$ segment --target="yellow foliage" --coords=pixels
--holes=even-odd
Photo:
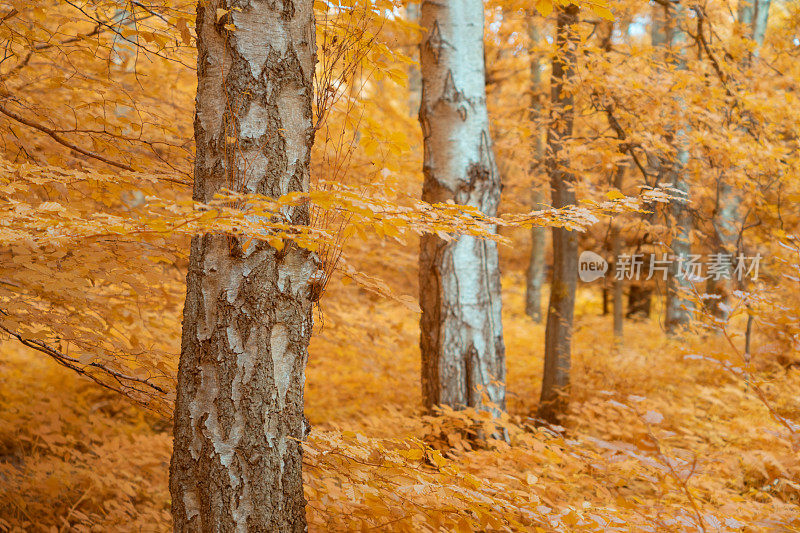
[[[464,438],[486,422],[485,413],[445,411],[438,416],[419,416],[417,317],[392,301],[377,300],[356,288],[338,288],[310,349],[306,413],[314,428],[303,455],[310,530],[339,531],[374,527],[396,531],[434,530],[607,531],[614,526],[626,531],[685,531],[698,522],[693,503],[708,530],[732,531],[800,527],[796,507],[799,497],[800,461],[788,437],[750,390],[713,358],[686,361],[685,350],[725,352],[723,339],[697,337],[684,346],[655,333],[658,324],[649,321],[629,326],[629,343],[619,349],[606,333],[610,325],[587,301],[579,316],[570,430],[563,436],[535,428],[528,417],[535,409],[541,375],[541,351],[543,329],[523,316],[520,290],[507,289],[504,302],[509,371],[509,415],[489,423],[485,436],[502,427],[509,440]],[[0,497],[0,528],[44,530],[69,526],[78,531],[168,531],[170,523],[167,477],[171,437],[169,421],[146,413],[13,344],[3,343],[0,380],[5,384],[0,399],[0,472],[6,489]],[[796,420],[800,414],[798,369],[777,372],[766,359],[756,374],[770,380],[769,399],[782,414]],[[506,287],[519,287],[518,279],[506,278]]]
[[[799,529],[800,463],[798,456],[800,293],[797,268],[800,179],[796,36],[800,11],[794,3],[774,5],[769,35],[757,61],[744,61],[754,46],[731,21],[731,5],[708,2],[681,21],[711,40],[679,70],[665,65],[644,31],[652,6],[627,0],[581,1],[575,104],[575,136],[564,140],[565,170],[577,175],[580,205],[558,210],[530,203],[530,190],[547,182],[546,170],[532,149],[551,113],[545,91],[550,58],[558,52],[550,38],[531,39],[531,25],[546,37],[554,19],[546,16],[567,0],[486,2],[487,89],[495,151],[505,187],[501,214],[491,218],[465,205],[420,203],[422,151],[412,86],[420,27],[404,18],[402,2],[349,0],[315,3],[319,65],[316,72],[311,192],[274,198],[228,192],[207,206],[191,201],[192,113],[195,84],[194,7],[192,2],[9,2],[0,6],[0,34],[5,52],[0,65],[0,327],[5,331],[0,356],[0,531],[169,531],[167,478],[171,445],[170,427],[189,236],[202,231],[226,232],[247,248],[262,239],[278,249],[293,242],[317,251],[325,263],[328,295],[320,302],[308,368],[308,416],[315,428],[305,446],[305,484],[310,528],[315,532],[377,528],[402,531],[749,531]],[[583,248],[599,247],[613,214],[628,234],[666,241],[671,230],[661,207],[674,191],[647,166],[654,155],[669,158],[676,152],[669,126],[679,116],[687,120],[696,247],[711,249],[718,180],[727,179],[741,194],[748,244],[773,260],[763,279],[738,291],[732,321],[721,325],[711,317],[683,342],[665,338],[656,319],[626,324],[625,345],[614,345],[609,321],[599,316],[598,295],[586,290],[578,295],[571,411],[566,434],[542,430],[532,422],[541,379],[543,328],[521,313],[523,279],[510,273],[504,280],[504,327],[509,369],[508,415],[489,421],[485,412],[444,410],[435,417],[421,414],[415,265],[419,233],[468,234],[499,240],[504,272],[523,271],[531,226],[561,226],[580,232]],[[283,207],[303,203],[310,205],[313,224],[302,228],[285,219]],[[632,31],[603,45],[598,35],[612,18]],[[743,355],[743,331],[750,316],[756,325],[752,354]],[[609,190],[609,175],[625,166],[625,187]],[[544,85],[531,88],[531,61],[537,57]],[[92,379],[104,389],[58,366],[57,362]],[[116,391],[150,408],[140,411]],[[630,216],[654,211],[647,220]]]

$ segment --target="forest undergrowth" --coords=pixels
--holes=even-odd
[[[563,433],[539,428],[529,416],[536,411],[541,377],[544,325],[535,325],[524,314],[520,281],[506,279],[503,306],[508,368],[508,413],[497,425],[484,413],[448,411],[436,416],[420,416],[418,317],[394,302],[376,299],[349,286],[334,289],[351,295],[326,299],[311,348],[307,376],[307,416],[314,428],[305,447],[305,486],[310,530],[485,531],[800,531],[800,459],[791,437],[754,393],[748,381],[757,380],[773,413],[792,421],[800,419],[800,367],[778,362],[768,340],[754,333],[752,362],[745,368],[720,335],[691,335],[681,340],[667,339],[656,321],[627,322],[624,347],[614,346],[610,316],[600,316],[596,292],[580,294],[575,336],[571,414]],[[18,345],[4,342],[0,364],[0,531],[168,531],[171,527],[168,477],[171,448],[171,423],[137,407]]]

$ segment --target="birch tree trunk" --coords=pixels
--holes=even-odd
[[[546,326],[543,383],[537,417],[551,423],[559,423],[567,411],[570,380],[571,352],[571,343],[578,264],[578,245],[576,233],[560,228],[552,228],[553,261],[551,291]],[[576,48],[579,37],[571,27],[577,23],[578,6],[572,4],[558,10],[556,28],[556,54],[552,61],[551,95],[553,107],[547,136],[548,150],[546,162],[550,180],[553,207],[559,208],[576,203],[574,188],[575,176],[564,169],[567,164],[562,155],[563,142],[572,135],[574,116],[574,98],[568,87],[575,73]]]
[[[541,304],[541,293],[544,280],[546,252],[546,228],[541,226],[533,226],[531,230],[531,250],[528,269],[526,273],[526,306],[525,311],[536,323],[540,323],[542,319]],[[541,69],[541,58],[539,52],[532,52],[530,65],[531,79],[531,102],[530,117],[531,121],[537,120],[542,111],[542,106],[540,101],[542,88]],[[538,170],[544,162],[544,145],[542,135],[538,128],[534,128],[532,139],[532,157],[531,172],[535,181],[539,174]],[[540,34],[533,14],[528,15],[528,30],[532,48],[540,42]],[[536,209],[545,202],[542,186],[538,183],[534,183],[532,189],[532,208]]]
[[[312,325],[312,306],[309,279],[317,273],[319,263],[314,254],[289,243],[280,250],[245,237],[206,234],[192,238],[174,424],[174,448],[170,472],[170,488],[175,531],[306,531],[300,443],[307,431],[303,410],[304,374]],[[316,55],[312,0],[287,0],[277,4],[256,0],[203,0],[197,5],[198,77],[195,123],[196,147],[194,200],[208,202],[221,188],[276,197],[287,192],[309,190],[309,152],[313,143],[312,110],[312,81]],[[308,208],[294,208],[284,213],[293,223],[308,224]]]
[[[424,33],[420,48],[422,80],[422,93],[419,117],[424,139],[423,187],[422,198],[428,202],[453,202],[473,206],[490,215],[496,214],[500,196],[500,180],[494,158],[486,106],[483,36],[484,20],[483,3],[479,0],[425,0],[421,3],[420,20]],[[424,406],[447,405],[456,408],[483,406],[482,392],[500,409],[505,406],[505,352],[502,333],[500,279],[496,243],[467,236],[447,242],[431,234],[421,238],[419,273],[420,280],[422,384]]]
[[[691,282],[682,271],[682,265],[688,262],[691,251],[690,237],[692,224],[691,215],[688,207],[690,200],[690,192],[685,169],[689,159],[687,130],[687,126],[680,111],[673,127],[673,142],[676,152],[675,157],[662,168],[665,181],[672,183],[674,188],[683,193],[685,200],[674,200],[670,202],[669,212],[673,235],[670,246],[673,258],[667,273],[665,324],[667,332],[674,333],[689,324],[693,315],[692,303],[683,295],[691,289]],[[684,7],[679,2],[667,9],[667,42],[670,49],[669,61],[675,65],[677,71],[685,70],[684,48],[686,35],[682,28]],[[682,98],[676,97],[678,107],[681,111],[685,106]]]

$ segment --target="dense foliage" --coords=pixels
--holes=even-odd
[[[189,236],[202,231],[226,232],[283,246],[288,240],[317,251],[325,267],[309,358],[307,415],[313,426],[304,457],[309,526],[320,531],[377,527],[396,530],[732,531],[800,528],[800,373],[800,188],[798,66],[800,3],[772,1],[764,43],[757,49],[753,37],[738,21],[736,3],[714,0],[687,5],[678,23],[688,35],[681,69],[651,38],[653,15],[661,4],[623,1],[581,3],[576,76],[568,89],[575,97],[575,129],[564,148],[579,204],[557,211],[531,192],[547,181],[535,149],[553,112],[547,94],[553,44],[553,2],[485,1],[487,89],[495,152],[504,185],[500,215],[490,218],[468,207],[419,202],[422,168],[416,51],[421,32],[401,1],[316,2],[318,42],[311,191],[272,198],[230,192],[206,206],[191,200],[195,79],[194,3],[168,0],[9,1],[0,4],[0,330],[0,530],[169,530],[167,474]],[[667,202],[682,197],[657,169],[686,147],[693,253],[705,256],[720,251],[723,199],[733,190],[740,205],[732,253],[763,257],[759,277],[728,288],[726,317],[706,310],[714,299],[699,282],[686,297],[696,309],[692,330],[677,338],[661,334],[663,282],[652,281],[656,305],[649,318],[627,322],[624,339],[612,340],[610,317],[600,315],[601,282],[580,285],[575,326],[571,406],[564,434],[534,423],[542,365],[543,327],[525,318],[523,299],[531,225],[564,226],[580,232],[580,248],[608,255],[611,224],[619,224],[625,254],[660,252],[676,231]],[[470,410],[425,415],[420,411],[416,279],[419,233],[475,235],[500,241],[509,410],[499,423]],[[312,207],[312,224],[304,228],[280,217],[282,208],[303,203]],[[677,146],[674,124],[681,124],[687,146]]]

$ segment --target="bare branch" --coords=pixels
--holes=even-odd
[[[166,390],[161,387],[150,382],[149,380],[127,375],[114,370],[98,362],[90,362],[84,366],[96,368],[111,377],[118,383],[119,387],[111,385],[85,369],[80,361],[41,341],[26,338],[0,324],[0,330],[4,331],[24,345],[47,355],[60,364],[88,378],[97,384],[107,389],[129,396],[128,392],[137,392],[143,394],[151,394],[155,391],[161,394],[166,394]],[[143,390],[133,385],[138,383],[151,390]],[[146,404],[141,399],[131,398],[139,403]]]
[[[54,130],[24,117],[8,109],[0,104],[0,113],[1,113],[18,122],[48,135],[60,144],[86,156],[100,161],[112,166],[125,170],[135,172],[134,168],[126,164],[109,159],[101,155],[82,148],[74,144],[60,135]]]

